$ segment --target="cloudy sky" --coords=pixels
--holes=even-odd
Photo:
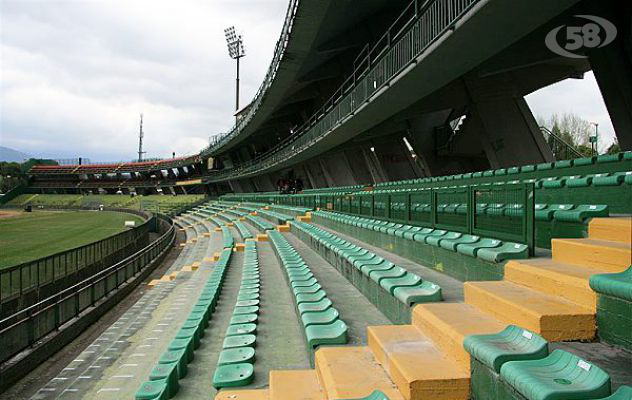
[[[133,159],[136,155],[139,112],[144,114],[145,146],[148,157],[193,154],[205,146],[209,136],[230,129],[234,104],[234,61],[228,58],[223,29],[234,24],[244,34],[247,56],[242,61],[242,104],[252,98],[264,76],[283,22],[288,0],[182,0],[178,1],[136,0],[0,0],[0,144],[35,156],[61,158],[81,156],[100,161]],[[605,141],[612,142],[612,128],[592,73],[583,80],[570,80],[532,94],[527,99],[535,114],[547,117],[552,113],[574,112],[591,121],[598,122]]]

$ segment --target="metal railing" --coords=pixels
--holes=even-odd
[[[30,347],[74,318],[78,317],[85,310],[113,293],[124,284],[134,278],[172,246],[176,233],[172,219],[161,215],[158,218],[169,226],[159,238],[144,248],[121,261],[100,271],[86,279],[55,294],[0,321],[0,363],[4,362],[25,349]]]
[[[385,220],[392,222],[452,231],[527,244],[532,253],[534,249],[535,204],[534,199],[535,184],[531,183],[502,183],[421,189],[388,193],[361,192],[338,194],[317,194],[253,196],[248,194],[223,196],[221,200],[242,202],[255,201],[276,204],[317,208]]]
[[[541,125],[540,129],[556,160],[567,160],[584,157],[584,155],[577,150],[574,146],[570,144],[547,128]]]
[[[98,241],[34,260],[0,270],[0,316],[5,314],[4,308],[8,302],[20,299],[27,293],[36,292],[35,302],[39,296],[47,292],[44,287],[52,287],[59,283],[66,283],[71,276],[79,276],[85,273],[91,274],[93,269],[113,259],[119,259],[128,255],[130,251],[134,251],[146,241],[151,227],[155,224],[154,217],[150,217],[137,227],[121,232]],[[113,211],[121,211],[147,217],[147,214],[136,211],[124,209],[107,209]]]
[[[275,46],[273,57],[263,81],[256,93],[252,102],[250,103],[248,111],[240,118],[229,132],[224,133],[213,136],[210,140],[209,147],[200,153],[201,156],[210,155],[223,146],[240,133],[251,120],[259,109],[264,98],[267,90],[272,84],[285,53],[294,24],[296,12],[299,4],[299,0],[290,0],[281,34]]]
[[[330,99],[300,127],[269,151],[233,168],[210,173],[207,180],[212,182],[224,180],[230,177],[252,174],[271,167],[305,150],[348,119],[372,97],[377,95],[390,84],[391,80],[414,64],[414,60],[426,50],[442,35],[453,27],[460,18],[480,0],[430,0],[423,2],[416,0],[410,4],[376,44],[371,49],[365,48],[355,63],[355,70],[343,83]]]

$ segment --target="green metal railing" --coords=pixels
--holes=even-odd
[[[229,178],[255,174],[283,162],[308,148],[348,119],[372,97],[378,94],[390,84],[391,80],[414,64],[414,60],[425,51],[442,35],[453,27],[460,18],[480,0],[429,0],[423,2],[416,0],[411,2],[401,15],[376,44],[370,50],[367,46],[356,61],[354,71],[327,102],[303,125],[269,151],[262,154],[247,162],[230,169],[210,173],[206,180],[212,182],[225,180]]]
[[[136,277],[149,265],[163,255],[175,241],[175,229],[170,218],[160,215],[161,224],[166,228],[160,237],[152,243],[121,261],[100,271],[86,279],[67,288],[33,305],[23,309],[0,321],[0,364],[6,361],[23,350],[35,345],[39,341],[51,333],[57,331],[64,324],[75,318],[79,317],[81,313],[101,300],[110,296],[114,293],[123,285]]]
[[[384,193],[362,192],[338,194],[263,195],[251,194],[234,194],[221,197],[224,201],[253,202],[317,208],[385,220],[398,223],[452,231],[527,244],[533,254],[534,246],[534,229],[535,185],[531,183],[508,183],[510,184],[477,185],[446,187]]]

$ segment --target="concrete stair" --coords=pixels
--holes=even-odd
[[[272,370],[269,374],[269,400],[318,400],[325,399],[325,394],[320,384],[316,370],[307,369],[309,370]]]
[[[579,340],[590,340],[594,338],[596,332],[595,315],[593,311],[587,308],[555,296],[542,293],[517,284],[505,281],[490,281],[488,282],[467,282],[464,286],[465,302],[469,304],[507,324],[514,324],[538,333],[546,339],[550,341]]]
[[[632,243],[632,217],[612,217],[608,218],[595,218],[590,221],[588,230],[590,238],[598,240],[604,240],[630,244]]]
[[[609,273],[621,272],[631,265],[632,261],[632,255],[630,244],[621,242],[588,238],[590,239],[552,239],[552,246],[553,260],[558,262],[583,266],[593,268],[600,272],[611,272]]]
[[[596,293],[589,287],[589,277],[595,273],[595,269],[577,265],[559,263],[547,258],[540,259],[514,260],[507,263],[505,267],[505,280],[551,296],[558,296],[564,299],[575,303],[596,312],[596,304],[597,298]]]
[[[326,394],[326,399],[348,399],[361,398],[369,395],[375,390],[381,390],[391,400],[403,399],[402,395],[375,358],[369,348],[365,346],[343,346],[338,347],[322,347],[315,353],[315,368],[318,374],[319,380]]]
[[[466,371],[454,360],[446,356],[432,341],[413,325],[390,325],[388,326],[377,326],[368,328],[368,344],[376,358],[397,386],[405,399],[434,399],[441,400],[468,399],[469,394],[470,374]]]

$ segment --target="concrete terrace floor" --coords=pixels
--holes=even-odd
[[[195,272],[182,272],[172,282],[163,282],[147,292],[126,312],[75,359],[70,362],[58,375],[40,389],[32,398],[37,399],[84,399],[97,398],[110,399],[133,398],[134,394],[142,382],[148,379],[149,373],[185,319],[193,305],[192,299],[198,294],[211,272],[211,263],[202,261],[211,255],[221,247],[221,236],[216,234],[205,238],[203,234],[212,230],[212,224],[189,217],[177,218],[177,223],[182,226],[189,226],[193,221],[203,223],[186,229],[187,240],[197,237],[197,242],[187,244],[165,274],[169,274],[195,262],[201,262],[201,267]]]

